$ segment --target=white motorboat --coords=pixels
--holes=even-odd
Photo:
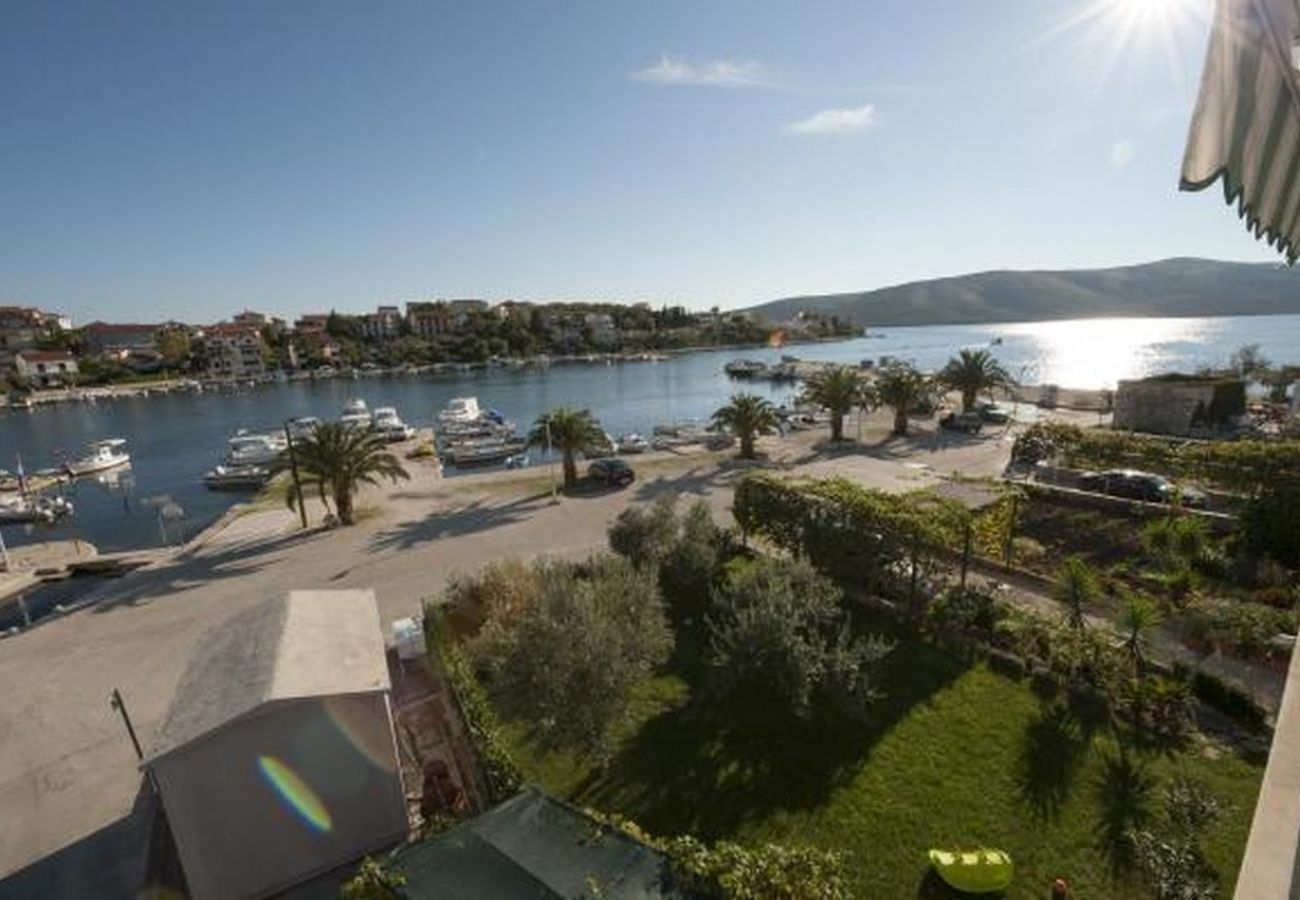
[[[616,448],[618,453],[623,454],[634,454],[646,452],[651,448],[650,442],[641,435],[636,433],[629,433],[620,436],[616,442]]]
[[[65,467],[70,475],[75,476],[84,475],[124,466],[130,462],[130,457],[124,448],[127,441],[117,438],[88,443],[86,455],[78,459],[67,461]]]
[[[203,476],[204,485],[213,490],[247,490],[260,489],[271,476],[271,470],[265,466],[251,465],[225,466],[218,465]]]
[[[15,497],[0,501],[0,524],[27,524],[31,523],[48,524],[73,513],[73,503],[62,497]]]
[[[242,430],[229,440],[224,464],[231,466],[269,465],[280,462],[287,447],[287,441],[284,436],[278,433],[251,433]]]
[[[312,416],[307,416],[303,417],[297,417],[289,420],[288,425],[289,434],[294,441],[308,438],[314,435],[320,424],[320,420],[316,417]]]
[[[395,442],[409,440],[415,436],[416,430],[402,421],[395,407],[380,407],[375,410],[373,418],[373,430],[388,442]]]
[[[469,423],[480,419],[483,415],[476,397],[459,397],[450,399],[447,405],[438,415],[439,422],[445,425],[460,423]]]
[[[453,464],[459,466],[502,461],[521,453],[527,448],[527,440],[517,437],[494,439],[453,445],[446,450],[445,457]]]
[[[340,421],[345,427],[359,429],[366,429],[371,426],[372,420],[370,412],[365,401],[355,397],[345,405]]]

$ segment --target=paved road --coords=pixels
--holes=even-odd
[[[667,493],[680,499],[704,498],[724,520],[734,482],[748,467],[714,453],[638,464],[644,476],[630,489],[573,497],[551,506],[545,472],[441,481],[428,470],[384,493],[382,509],[353,528],[301,534],[294,515],[278,508],[240,516],[196,549],[107,585],[92,608],[42,623],[0,645],[0,875],[32,866],[16,880],[0,882],[0,895],[60,896],[84,891],[86,882],[71,880],[79,870],[93,870],[101,880],[95,894],[110,897],[135,876],[121,847],[140,783],[135,758],[119,717],[108,706],[108,691],[120,688],[146,748],[196,644],[207,629],[263,599],[294,588],[374,588],[384,622],[415,612],[457,572],[469,572],[504,556],[582,556],[603,545],[608,524],[630,503],[650,501]],[[865,449],[827,457],[810,448],[815,436],[804,435],[770,446],[788,470],[820,475],[842,473],[862,482],[894,490],[921,486],[952,470],[995,475],[1006,462],[1009,444],[997,434],[931,449],[929,437],[887,442],[879,422],[872,420]]]

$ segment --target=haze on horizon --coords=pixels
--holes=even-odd
[[[675,0],[652,4],[486,2],[473,4],[238,1],[204,8],[147,0],[125,6],[56,0],[0,8],[0,299],[59,309],[84,322],[96,318],[213,320],[247,306],[287,315],[332,308],[348,311],[430,296],[625,301],[735,307],[786,296],[861,290],[979,270],[1110,266],[1178,256],[1275,261],[1213,193],[1178,194],[1178,168],[1208,31],[1209,0],[1013,0],[993,6],[927,0],[869,8],[842,0],[766,4]]]

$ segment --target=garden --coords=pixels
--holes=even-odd
[[[504,562],[454,583],[430,618],[478,747],[491,794],[504,797],[528,781],[657,842],[703,892],[720,897],[952,897],[928,866],[927,849],[987,845],[1008,850],[1017,864],[1007,896],[1046,897],[1054,878],[1066,878],[1075,897],[1230,897],[1260,782],[1268,736],[1257,716],[1227,717],[1210,712],[1205,700],[1223,688],[1164,668],[1151,658],[1148,634],[1156,617],[1139,611],[1120,640],[1072,619],[1036,616],[952,581],[952,562],[966,533],[989,530],[960,505],[932,494],[886,496],[841,482],[793,483],[762,474],[743,481],[735,501],[736,529],[719,528],[702,505],[679,511],[669,501],[626,511],[610,529],[610,552],[582,562]]]

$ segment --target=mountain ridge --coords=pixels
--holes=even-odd
[[[1221,315],[1262,315],[1300,313],[1300,273],[1275,263],[1230,262],[1191,257],[1176,257],[1142,264],[1092,269],[992,270],[913,282],[867,291],[787,297],[749,307],[744,310],[773,322],[787,321],[801,311],[837,315],[863,327],[1024,322],[1107,317],[1187,317]]]

